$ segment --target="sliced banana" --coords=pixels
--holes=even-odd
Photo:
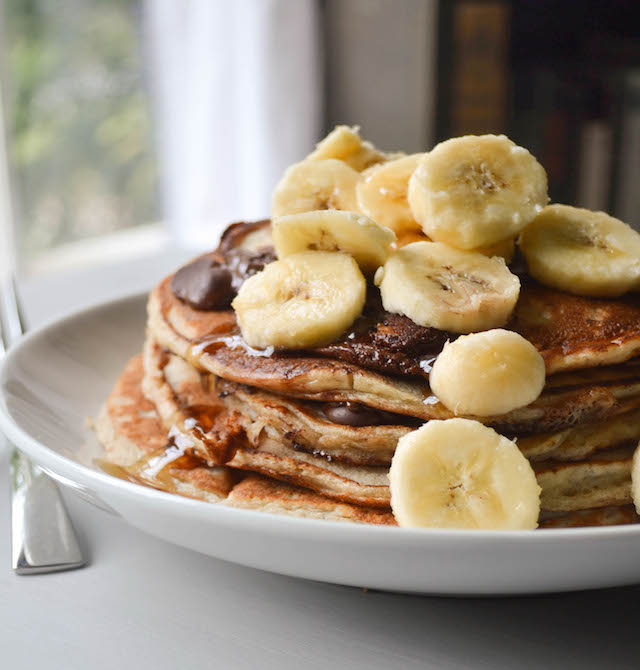
[[[307,156],[307,160],[337,159],[343,161],[357,171],[362,171],[370,166],[387,160],[387,155],[377,149],[369,142],[361,139],[358,126],[351,127],[343,125],[339,125],[317,144],[315,150]]]
[[[356,189],[357,200],[361,211],[378,223],[389,228],[398,234],[405,230],[415,230],[420,228],[410,209],[407,197],[408,182],[424,154],[413,154],[373,167],[366,171]]]
[[[256,252],[262,249],[273,246],[272,232],[271,225],[261,227],[247,234],[242,240],[240,244],[240,248],[251,252]]]
[[[366,293],[366,282],[354,259],[347,254],[313,251],[295,254],[269,264],[264,269],[244,282],[232,304],[244,339],[250,346],[261,350],[270,347],[285,349],[301,349],[328,344],[346,330],[361,313],[364,305]]]
[[[468,249],[487,246],[515,236],[535,217],[548,202],[546,171],[527,150],[518,146],[505,136],[485,135],[454,138],[439,144],[422,159],[409,181],[408,199],[413,215],[431,239],[447,243],[457,248]]]
[[[481,247],[469,250],[489,257],[498,256],[504,259],[507,264],[512,261],[515,251],[515,239],[508,239],[487,247]],[[413,230],[407,229],[397,233],[397,239],[394,245],[395,249],[399,249],[411,243],[421,241],[432,241],[421,229]]]
[[[472,250],[489,257],[498,256],[503,258],[507,264],[510,263],[513,258],[515,251],[515,238],[510,238],[489,246],[476,248]]]
[[[394,233],[363,215],[352,212],[325,210],[290,215],[273,219],[272,235],[278,258],[282,258],[305,251],[343,251],[353,256],[364,273],[372,274],[380,266],[384,264],[391,252],[391,246],[395,239]]]
[[[414,242],[396,251],[375,275],[375,282],[380,288],[384,309],[390,312],[404,314],[418,324],[458,333],[465,333],[492,328],[506,323],[518,299],[520,287],[520,280],[508,270],[502,258],[490,258],[478,253],[458,250],[441,243],[429,242]]]
[[[623,222],[604,213],[562,205],[551,205],[546,207],[522,233],[519,243],[531,275],[543,284],[579,295],[610,297],[615,297],[637,288],[640,282],[640,234]]]
[[[431,528],[517,530],[536,528],[540,509],[540,490],[532,467],[513,442],[476,421],[456,418],[443,421],[432,420],[420,428],[405,435],[398,442],[389,473],[392,511],[399,525],[404,527]]]
[[[272,199],[272,216],[276,217],[291,214],[316,210],[331,209],[358,211],[355,190],[360,177],[359,173],[341,160],[332,159],[306,160],[289,167],[275,188]]]
[[[530,404],[538,398],[544,387],[546,376],[544,360],[534,346],[519,334],[501,328],[460,337],[453,342],[446,344],[433,365],[429,378],[430,389],[438,399],[455,414],[480,417],[500,415]]]
[[[431,241],[420,229],[418,230],[408,230],[402,231],[397,234],[397,238],[395,244],[394,242],[395,249],[399,249],[410,244],[414,242],[427,241]]]

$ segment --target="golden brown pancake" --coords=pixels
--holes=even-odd
[[[573,295],[544,287],[531,280],[525,280],[522,285],[520,297],[512,318],[507,327],[517,332],[534,344],[545,360],[548,375],[563,370],[574,370],[614,364],[629,360],[640,353],[640,297],[636,294],[614,299],[600,299]]]
[[[391,511],[341,503],[308,490],[262,476],[250,474],[238,482],[230,468],[208,468],[203,465],[181,472],[179,468],[173,470],[169,480],[160,481],[139,476],[141,463],[147,465],[162,451],[161,445],[167,443],[167,433],[156,414],[153,405],[142,396],[140,385],[142,373],[140,356],[136,356],[127,366],[109,398],[97,422],[97,433],[105,445],[108,459],[116,463],[131,463],[134,468],[120,468],[119,477],[134,473],[131,481],[184,495],[239,508],[318,519],[389,525],[395,525]],[[639,520],[631,504],[618,504],[577,511],[561,513],[546,511],[541,520],[540,528],[558,528],[635,523]],[[572,476],[558,476],[558,469],[540,469],[539,476],[551,473],[559,480],[551,483],[549,490],[560,497],[576,484],[575,469]],[[627,467],[614,459],[600,462],[607,468],[610,480],[615,470]],[[589,465],[578,464],[581,468],[590,470],[592,477],[599,461],[592,461]],[[620,485],[618,481],[607,495],[609,500]],[[602,502],[602,486],[596,486],[592,491],[598,491]],[[583,487],[583,498],[589,491]],[[615,500],[626,500],[624,494]],[[623,476],[622,487],[626,486]]]
[[[256,472],[309,489],[338,501],[380,508],[389,507],[388,466],[368,466],[347,464],[326,459],[327,453],[310,454],[297,449],[291,439],[275,425],[241,416],[235,418],[237,425],[245,427],[244,442],[238,439],[230,451],[224,444],[215,455],[223,454],[227,466]],[[599,507],[630,504],[631,459],[636,444],[595,452],[583,460],[561,463],[553,461],[532,463],[542,490],[541,505],[544,512],[568,512]],[[146,348],[145,365],[149,365],[151,376],[145,375],[144,388],[154,402],[167,430],[178,425],[194,446],[205,453],[208,444],[202,442],[202,430],[190,421],[189,401],[194,398],[200,403],[206,398],[211,406],[220,407],[214,390],[204,388],[196,371],[179,357],[164,354],[168,360],[163,367],[157,368],[159,348],[148,342]],[[216,440],[220,432],[214,432],[211,442]],[[223,417],[217,409],[216,418]]]
[[[584,459],[599,451],[614,448],[627,443],[637,444],[640,439],[640,410],[636,409],[629,412],[621,414],[598,423],[589,423],[553,433],[540,434],[518,438],[517,443],[519,448],[530,461],[575,461]]]
[[[347,521],[380,525],[397,525],[391,511],[370,509],[354,505],[348,505],[334,501],[305,489],[289,485],[279,481],[256,475],[250,475],[235,487],[224,504],[233,507],[307,518],[338,521]]]
[[[147,374],[144,381],[148,394],[167,415],[167,423],[181,426],[185,415],[174,411],[175,393],[180,393],[182,405],[209,407],[221,405],[238,416],[238,421],[251,440],[267,424],[287,438],[294,448],[353,465],[389,465],[398,440],[414,428],[397,424],[352,427],[333,423],[323,418],[322,403],[305,402],[219,379],[215,380],[215,390],[210,377],[199,373],[183,359],[163,351],[150,338],[145,345],[146,366]],[[570,461],[581,460],[600,450],[613,448],[623,444],[640,440],[640,409],[634,409],[599,422],[583,424],[559,431],[518,437],[518,446],[530,461]],[[606,372],[604,368],[599,371],[600,376]]]
[[[229,335],[235,327],[232,312],[199,312],[174,299],[167,279],[151,293],[149,301],[149,332],[161,347],[186,360],[198,369],[228,380],[293,397],[317,401],[356,402],[385,411],[427,420],[452,418],[453,414],[432,395],[426,382],[415,378],[405,379],[391,377],[344,362],[305,356],[263,356],[249,350],[238,335]],[[487,417],[474,417],[502,432],[523,434],[558,430],[581,423],[601,420],[640,405],[640,383],[637,378],[616,380],[598,385],[552,389],[530,405],[501,416]],[[218,329],[218,339],[201,339],[202,333]]]
[[[600,526],[623,525],[638,523],[640,519],[633,505],[620,505],[560,514],[543,519],[540,523],[539,528],[566,528]]]
[[[327,459],[352,465],[389,465],[399,439],[418,426],[403,425],[400,420],[393,424],[353,426],[335,423],[324,417],[322,409],[326,404],[300,401],[223,380],[217,380],[216,387],[221,403],[230,411],[236,413],[243,428],[249,436],[255,435],[268,426],[287,438],[293,447],[299,451],[322,456]]]
[[[129,361],[95,422],[96,434],[105,449],[105,460],[117,467],[107,469],[110,473],[134,481],[184,495],[216,502],[226,497],[235,482],[234,474],[226,467],[208,467],[202,462],[179,463],[179,458],[172,458],[160,478],[147,476],[147,472],[156,465],[154,461],[162,458],[169,443],[167,432],[160,421],[153,404],[144,397],[141,388],[141,380],[143,375],[142,356],[138,355]]]
[[[261,476],[251,475],[244,478],[244,473],[225,467],[211,467],[189,455],[189,448],[182,448],[181,453],[190,457],[186,459],[175,455],[176,443],[172,443],[152,404],[142,394],[141,383],[143,374],[142,356],[138,355],[128,363],[96,421],[96,434],[105,448],[105,461],[100,464],[109,473],[136,483],[185,496],[235,507],[320,519],[387,525],[395,523],[392,514],[388,511],[340,503],[309,491]],[[164,468],[157,467],[167,462]]]
[[[609,506],[632,504],[631,489],[631,475],[632,459],[636,444],[628,446],[597,453],[582,461],[561,463],[538,463],[533,465],[538,483],[542,489],[541,500],[541,510],[552,512],[568,512]]]

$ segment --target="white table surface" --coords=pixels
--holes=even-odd
[[[301,668],[372,669],[377,668],[510,669],[529,668],[640,668],[640,587],[565,595],[510,599],[448,599],[394,595],[291,579],[229,564],[157,540],[94,508],[70,494],[65,495],[78,535],[91,560],[89,566],[79,571],[49,575],[17,577],[10,568],[9,505],[0,514],[0,640],[0,668],[8,670],[37,669],[219,668],[242,669]],[[184,255],[176,251],[143,262],[22,283],[26,311],[32,325],[73,308],[135,288],[146,288],[178,262]],[[0,450],[0,500],[8,501],[7,450]]]

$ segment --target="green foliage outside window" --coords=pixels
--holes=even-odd
[[[156,168],[153,152],[149,104],[145,88],[139,0],[4,0],[3,81],[10,167],[15,191],[15,206],[20,250],[28,256],[61,243],[104,233],[157,219]]]

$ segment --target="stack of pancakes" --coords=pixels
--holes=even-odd
[[[148,328],[143,354],[130,362],[97,421],[98,436],[104,444],[112,472],[151,486],[228,505],[321,518],[392,524],[388,470],[398,439],[426,421],[454,416],[429,390],[429,370],[445,342],[456,335],[416,325],[406,317],[383,311],[377,289],[372,287],[362,316],[338,341],[318,349],[296,352],[256,351],[243,341],[232,309],[200,309],[177,297],[171,276],[154,289],[148,302]],[[548,380],[542,395],[532,404],[500,416],[476,418],[514,440],[533,466],[541,489],[541,527],[630,523],[638,520],[631,501],[631,458],[640,437],[640,358],[640,300],[634,296],[610,300],[580,297],[543,287],[520,272],[522,287],[516,310],[507,326],[529,340],[544,357]],[[217,251],[205,256],[211,266],[260,269],[257,259],[269,260],[269,221],[229,226]]]

